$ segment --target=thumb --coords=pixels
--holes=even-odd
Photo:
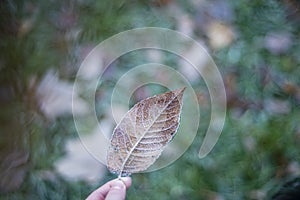
[[[106,200],[124,200],[126,196],[126,187],[124,183],[120,180],[118,180],[114,181],[111,185],[111,188],[108,193],[105,199]]]

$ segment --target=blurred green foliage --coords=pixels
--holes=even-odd
[[[298,1],[277,1],[273,0],[261,1],[231,0],[227,3],[232,9],[234,17],[230,22],[236,33],[235,40],[229,45],[223,48],[210,50],[211,55],[221,70],[228,91],[228,109],[226,123],[220,139],[212,152],[205,158],[200,160],[197,156],[210,116],[207,109],[203,115],[198,134],[193,144],[180,159],[164,169],[150,173],[133,175],[133,185],[127,193],[127,199],[215,199],[219,198],[230,199],[266,199],[274,192],[276,187],[288,179],[299,174],[300,150],[300,108],[300,37],[299,13],[291,9],[296,5],[300,6]],[[119,32],[138,27],[153,26],[176,29],[175,16],[170,15],[164,8],[175,2],[197,25],[198,7],[188,1],[161,1],[157,0],[101,1],[84,0],[70,1],[15,1],[5,0],[0,2],[0,109],[1,136],[0,143],[2,168],[7,156],[16,151],[23,154],[25,168],[15,169],[26,171],[25,180],[17,190],[1,194],[0,199],[84,199],[91,191],[115,176],[109,174],[99,183],[91,186],[83,182],[73,182],[65,180],[57,174],[53,168],[53,163],[64,154],[63,147],[67,138],[77,137],[72,118],[68,116],[60,117],[54,120],[49,120],[41,113],[33,96],[35,80],[40,80],[50,67],[57,69],[63,78],[72,81],[76,74],[77,66],[81,61],[78,55],[78,48],[84,45],[94,45]],[[292,43],[284,53],[273,53],[264,47],[265,36],[274,32],[288,32]],[[116,77],[142,61],[123,58],[125,68],[117,67],[114,72]],[[111,91],[116,80],[109,77],[103,84],[105,90]],[[287,111],[276,111],[281,104],[275,104],[279,101],[288,107]],[[207,39],[206,35],[196,29],[195,37],[203,37]],[[275,106],[275,111],[267,109],[272,102]],[[200,87],[203,83],[199,81],[193,87]],[[42,175],[50,171],[51,176]],[[101,113],[101,104],[97,109]],[[289,169],[295,165],[297,169]],[[158,89],[153,87],[156,94]],[[213,7],[219,5],[211,3]]]

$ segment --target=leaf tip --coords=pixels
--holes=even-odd
[[[186,88],[185,85],[184,87],[174,90],[173,93],[175,93],[177,95],[183,94]]]

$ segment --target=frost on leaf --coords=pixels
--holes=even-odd
[[[145,170],[154,163],[157,158],[158,158],[169,141],[171,141],[175,134],[179,125],[180,114],[182,105],[182,99],[185,88],[183,88],[172,91],[150,97],[139,102],[135,105],[126,113],[124,117],[114,130],[107,156],[107,166],[110,171],[119,175],[120,176],[140,172]]]

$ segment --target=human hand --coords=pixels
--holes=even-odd
[[[122,177],[121,180],[117,178],[117,179],[112,180],[103,185],[99,188],[93,192],[88,196],[86,200],[124,200],[126,196],[126,190],[131,186],[131,182],[132,182],[130,177]]]

